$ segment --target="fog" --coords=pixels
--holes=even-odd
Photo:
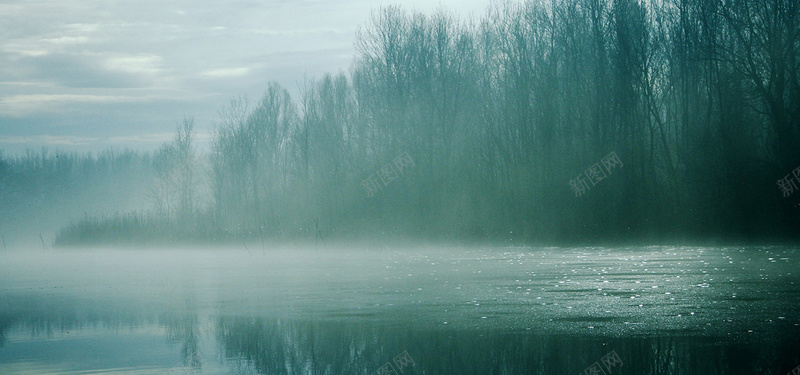
[[[744,1],[533,1],[492,3],[483,14],[464,15],[461,9],[420,10],[405,6],[378,6],[353,32],[353,56],[349,69],[296,78],[297,87],[287,87],[285,75],[243,83],[241,93],[217,101],[214,115],[175,112],[171,136],[155,149],[111,149],[93,154],[44,147],[0,156],[0,373],[442,374],[447,373],[536,374],[784,374],[800,370],[800,269],[797,264],[800,214],[800,6],[789,0],[760,4]],[[258,96],[249,94],[252,82],[265,82]]]
[[[455,247],[311,248],[285,247],[249,253],[243,246],[233,247],[134,250],[98,249],[49,254],[10,254],[0,259],[3,276],[3,309],[0,321],[0,370],[4,373],[80,373],[91,370],[110,373],[120,366],[135,374],[156,373],[372,373],[403,352],[413,359],[405,372],[557,373],[582,371],[613,350],[620,359],[619,369],[640,374],[679,373],[752,373],[761,367],[783,368],[796,357],[799,297],[796,291],[796,249],[783,247],[651,247],[609,248]],[[702,353],[704,360],[693,359],[692,353]]]

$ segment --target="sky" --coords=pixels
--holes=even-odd
[[[207,140],[222,108],[234,97],[242,95],[254,102],[262,95],[269,81],[277,81],[295,95],[304,78],[318,78],[327,73],[347,72],[355,57],[354,39],[357,28],[366,24],[371,12],[382,6],[396,4],[406,9],[430,13],[442,8],[455,12],[461,17],[480,16],[489,5],[490,0],[394,1],[345,0],[183,1],[144,0],[118,1],[96,0],[69,1],[3,0],[0,5],[0,149],[8,156],[41,149],[86,152],[97,152],[108,148],[150,151],[172,138],[177,124],[185,117],[194,117],[200,145]]]

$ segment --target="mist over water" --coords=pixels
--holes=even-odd
[[[0,318],[0,373],[82,373],[89,371],[143,374],[183,371],[191,373],[373,373],[399,355],[413,358],[403,373],[578,373],[613,351],[623,363],[611,373],[756,373],[760,368],[776,374],[791,366],[800,347],[800,286],[797,281],[797,248],[785,247],[725,247],[565,248],[491,247],[288,248],[246,249],[240,246],[227,248],[136,250],[77,250],[54,253],[5,254],[0,260],[3,282]]]

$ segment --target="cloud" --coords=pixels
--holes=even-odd
[[[81,44],[85,44],[89,42],[89,38],[85,36],[63,36],[61,37],[48,39],[44,39],[41,41],[48,43],[59,45],[68,45]]]
[[[24,57],[18,61],[23,66],[16,69],[16,79],[28,79],[45,80],[67,88],[122,88],[145,87],[152,81],[155,69],[151,65],[143,64],[137,70],[136,57],[127,57],[131,60],[125,60],[126,57],[110,57],[88,53],[78,54],[49,53],[44,55]],[[149,58],[143,58],[142,62]]]
[[[163,70],[161,67],[162,59],[160,56],[152,54],[145,54],[141,55],[114,56],[106,58],[104,64],[103,64],[106,69],[139,75],[156,76]]]
[[[24,94],[22,95],[13,95],[0,98],[0,115],[11,117],[23,117],[27,115],[36,113],[55,112],[63,111],[68,108],[77,105],[96,105],[114,103],[132,103],[162,100],[174,100],[174,98],[156,95],[106,95],[84,94]]]
[[[213,69],[202,72],[200,75],[213,78],[220,78],[241,77],[245,76],[249,74],[252,68],[246,67],[239,67],[237,68],[233,68]]]
[[[0,136],[0,145],[4,144],[11,145],[38,144],[45,146],[83,146],[100,144],[109,145],[122,145],[134,143],[153,144],[161,144],[171,140],[175,137],[173,133],[162,132],[160,133],[152,133],[122,136],[102,137],[67,135],[51,135],[47,134],[32,136]]]
[[[0,144],[20,145],[23,144],[38,144],[48,146],[82,146],[97,142],[101,138],[97,137],[65,136],[45,135],[38,135],[36,136],[12,136],[4,137],[0,136]]]
[[[155,143],[159,144],[171,141],[175,137],[174,133],[161,132],[159,133],[154,133],[120,136],[109,137],[105,139],[106,143],[111,144],[119,144],[142,143],[148,143],[152,144]]]
[[[219,108],[231,97],[240,95],[260,96],[270,80],[277,80],[292,92],[304,76],[315,77],[348,69],[352,61],[354,29],[368,20],[370,9],[395,0],[233,0],[224,2],[207,0],[179,0],[167,2],[156,0],[128,0],[109,2],[104,0],[60,1],[0,0],[0,95],[0,138],[15,140],[21,149],[23,140],[35,149],[38,144],[69,144],[75,147],[100,143],[129,143],[138,145],[156,141],[156,134],[173,132],[176,120],[184,116],[196,116],[199,130],[214,122]],[[451,9],[474,9],[476,5],[491,0],[443,0],[437,3],[420,0],[399,0],[413,3],[411,7],[425,11],[441,6]],[[55,133],[68,135],[74,138],[51,138]]]
[[[256,35],[262,35],[276,37],[282,36],[285,37],[309,36],[322,35],[337,35],[344,36],[349,35],[350,30],[347,28],[309,28],[284,30],[268,29],[259,28],[257,29],[250,29],[244,30],[241,32]]]

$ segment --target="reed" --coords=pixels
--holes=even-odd
[[[49,250],[47,245],[44,239],[43,240],[43,236],[40,232],[39,238],[40,237],[41,242],[43,246],[43,251],[45,251],[45,252]]]

